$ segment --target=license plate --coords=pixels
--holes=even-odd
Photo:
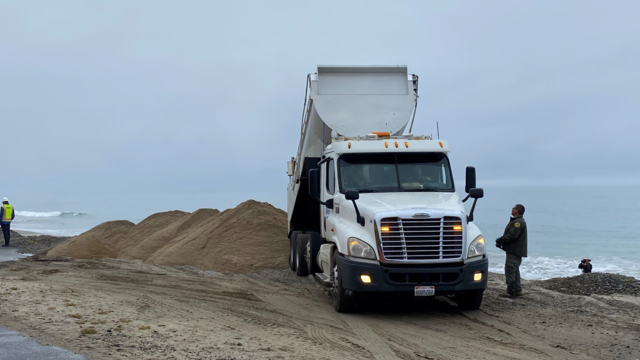
[[[435,294],[435,287],[433,286],[415,286],[415,288],[414,292],[415,296],[434,296]]]

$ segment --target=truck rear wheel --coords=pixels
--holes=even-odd
[[[484,290],[477,290],[473,291],[467,292],[463,294],[457,294],[454,296],[454,300],[458,305],[461,310],[476,310],[480,308],[483,298],[483,294]]]
[[[320,248],[322,244],[322,238],[320,234],[316,232],[309,232],[309,245],[307,254],[307,258],[308,272],[311,274],[322,272],[320,268],[317,263],[317,258]]]
[[[303,234],[302,233],[301,231],[292,231],[292,232],[289,239],[290,241],[290,247],[289,264],[292,271],[296,271],[296,260],[295,262],[296,250],[297,238],[299,234]]]
[[[297,236],[296,251],[296,276],[306,276],[309,274],[308,267],[307,258],[306,258],[310,235],[306,234],[300,234]]]
[[[338,264],[338,254],[337,249],[334,253],[334,260],[333,277],[334,285],[332,289],[333,301],[333,305],[336,312],[343,313],[347,313],[354,312],[357,307],[357,300],[353,292],[344,288],[341,277],[340,267]]]

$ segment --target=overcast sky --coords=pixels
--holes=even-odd
[[[252,197],[286,207],[286,161],[296,153],[306,74],[315,71],[318,64],[343,65],[408,65],[410,72],[420,75],[420,101],[413,133],[436,134],[436,120],[440,125],[440,136],[450,142],[454,171],[460,179],[467,164],[477,167],[479,186],[640,183],[640,1],[634,1],[246,1],[0,1],[0,147],[3,154],[1,191],[11,195],[42,194],[53,198],[67,194],[113,194],[211,192],[230,194],[236,203]]]

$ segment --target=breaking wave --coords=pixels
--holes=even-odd
[[[16,211],[16,216],[26,217],[43,218],[47,218],[58,217],[65,218],[80,217],[88,215],[80,212],[62,212],[58,211],[46,212],[19,211],[18,211]]]
[[[531,256],[523,259],[520,269],[522,278],[528,280],[544,280],[552,278],[572,276],[581,274],[581,270],[577,268],[582,258],[578,257],[544,256]],[[628,259],[623,259],[618,257],[602,256],[591,256],[593,272],[601,272],[612,273],[630,276],[640,279],[640,265],[635,261]],[[504,254],[489,254],[490,264],[489,271],[504,274],[504,269],[505,255]]]

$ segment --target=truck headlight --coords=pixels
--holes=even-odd
[[[476,257],[477,256],[484,255],[486,251],[484,239],[482,235],[478,235],[470,245],[468,251],[468,258]]]
[[[375,252],[371,246],[365,242],[357,238],[352,237],[348,239],[348,255],[355,257],[365,258],[370,259],[376,259]]]

